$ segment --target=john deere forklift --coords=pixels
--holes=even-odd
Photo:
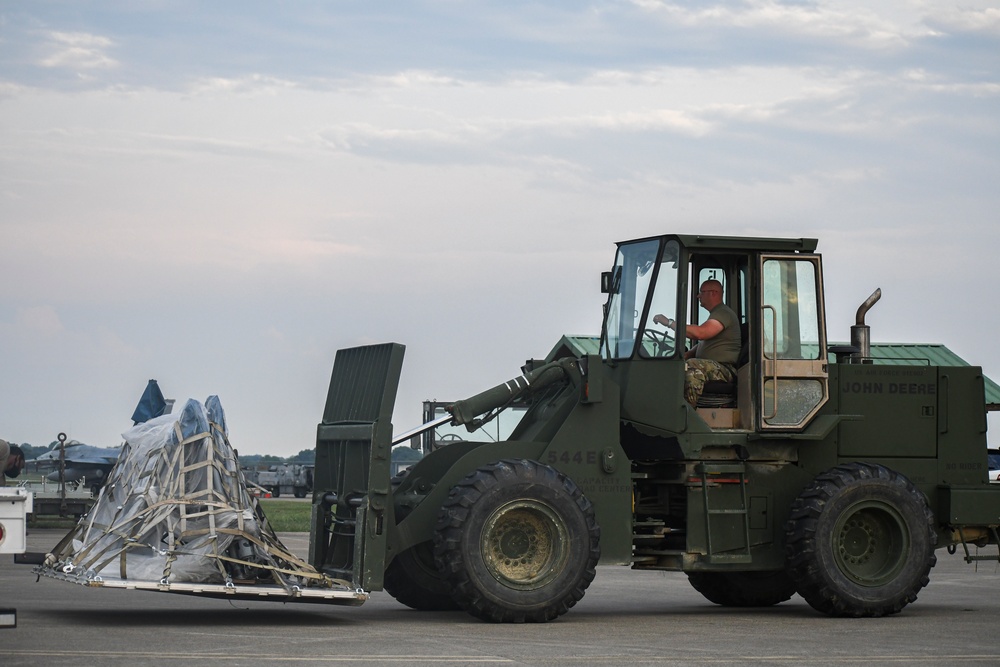
[[[980,367],[941,366],[919,359],[903,364],[873,357],[865,315],[880,297],[878,290],[860,305],[849,345],[827,346],[822,261],[815,240],[668,235],[619,243],[614,265],[601,279],[607,297],[599,354],[527,362],[520,376],[452,406],[446,418],[473,431],[516,400],[531,405],[507,442],[454,442],[425,456],[401,476],[390,477],[390,447],[420,430],[394,438],[390,419],[405,348],[395,343],[338,350],[322,423],[318,426],[310,558],[313,565],[366,591],[386,590],[404,605],[424,610],[463,609],[483,620],[501,622],[550,621],[581,600],[599,564],[622,564],[638,570],[684,571],[695,588],[715,604],[752,607],[778,604],[798,592],[814,609],[833,616],[877,616],[898,613],[926,586],[937,548],[964,549],[967,560],[999,559],[1000,486],[987,483],[985,379]],[[685,327],[705,320],[694,294],[706,279],[718,280],[741,325],[742,347],[735,383],[709,382],[696,408],[685,401]],[[672,329],[653,324],[657,313],[677,322]]]

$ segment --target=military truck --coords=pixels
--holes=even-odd
[[[619,243],[613,267],[600,278],[607,298],[598,353],[527,362],[517,378],[450,406],[450,421],[474,429],[518,399],[531,405],[506,442],[455,442],[430,453],[397,478],[389,477],[390,446],[416,433],[393,438],[391,416],[405,347],[395,343],[344,349],[337,352],[322,422],[318,425],[310,555],[312,565],[367,591],[384,590],[415,610],[464,609],[480,619],[499,622],[550,621],[581,600],[599,564],[622,564],[637,570],[682,571],[708,600],[725,606],[777,605],[797,592],[816,610],[833,616],[874,617],[900,612],[926,585],[939,548],[963,548],[967,560],[999,559],[1000,488],[987,482],[987,410],[984,375],[979,367],[943,366],[919,358],[903,365],[873,356],[865,316],[881,295],[877,290],[859,306],[849,345],[828,346],[822,264],[815,239],[664,235]],[[708,383],[697,407],[685,402],[685,327],[704,321],[695,294],[706,279],[720,281],[726,302],[740,317],[742,346],[735,383]],[[653,323],[657,313],[677,322],[670,329]]]
[[[278,464],[270,467],[257,473],[256,483],[271,493],[272,497],[279,498],[282,494],[293,495],[297,498],[306,498],[312,489],[313,479],[313,466],[306,464]]]

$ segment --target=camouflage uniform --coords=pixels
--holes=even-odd
[[[703,392],[706,382],[713,380],[717,381],[732,382],[736,380],[736,372],[732,365],[718,362],[710,359],[693,358],[686,360],[685,397],[689,405],[696,406],[699,398]]]
[[[711,309],[708,320],[715,320],[722,325],[722,330],[712,337],[698,341],[686,363],[685,386],[685,399],[695,408],[707,381],[733,382],[736,378],[735,365],[738,360],[741,348],[741,331],[738,317],[732,309],[720,302]]]

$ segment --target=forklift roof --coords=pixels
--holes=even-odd
[[[740,237],[734,236],[693,235],[685,234],[673,234],[662,237],[676,239],[684,246],[690,249],[705,250],[733,250],[746,251],[750,250],[780,252],[815,252],[819,240],[811,238]],[[630,243],[636,240],[619,242],[619,245]]]

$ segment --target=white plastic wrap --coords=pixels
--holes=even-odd
[[[254,496],[248,491],[233,448],[229,445],[224,413],[217,397],[211,396],[204,404],[189,399],[179,413],[164,415],[138,425],[123,434],[126,444],[94,507],[58,545],[44,567],[60,578],[86,583],[113,579],[156,582],[163,586],[178,583],[277,585],[290,591],[312,586],[330,587],[347,584],[333,581],[285,550],[269,525]]]

